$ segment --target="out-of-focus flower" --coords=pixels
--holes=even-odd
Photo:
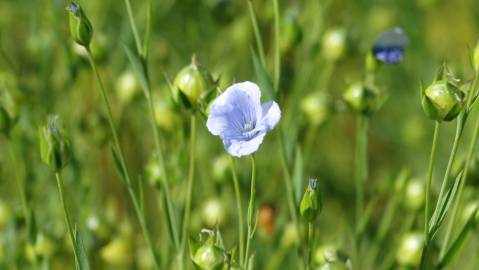
[[[376,59],[381,62],[388,64],[393,64],[398,63],[402,61],[404,57],[404,52],[405,48],[409,45],[409,39],[402,29],[397,27],[384,32],[376,39],[376,40],[373,46],[372,51]]]
[[[364,114],[370,114],[378,109],[378,105],[379,95],[376,90],[368,86],[361,82],[358,82],[351,84],[343,95],[344,100],[350,109],[357,113]]]
[[[420,181],[419,179],[411,179],[408,183],[405,190],[405,198],[404,203],[405,201],[406,206],[413,210],[417,210],[421,208],[423,206],[424,202],[424,197],[425,199],[424,192],[425,192],[424,181]]]
[[[40,151],[41,157],[43,162],[50,166],[53,170],[58,171],[62,169],[67,165],[70,160],[71,156],[71,149],[70,142],[64,131],[62,126],[58,115],[48,117],[48,122],[44,126],[39,129],[40,147]]]
[[[146,167],[147,181],[153,186],[158,189],[160,189],[162,184],[162,178],[165,177],[165,173],[162,168],[158,162],[156,155],[152,155],[152,156]]]
[[[261,93],[258,86],[251,82],[242,82],[231,86],[217,98],[213,101],[207,123],[208,130],[214,135],[220,137],[223,141],[224,147],[229,154],[238,157],[240,157],[251,154],[258,150],[267,132],[273,129],[277,124],[281,117],[281,112],[277,103],[272,101],[262,104],[260,101]]]
[[[455,119],[463,108],[465,95],[461,90],[451,83],[444,79],[433,82],[430,86],[425,89],[421,86],[421,100],[423,109],[428,117],[432,120],[441,121],[451,121]]]
[[[87,225],[88,230],[90,230],[97,239],[103,240],[107,239],[110,235],[111,231],[110,229],[105,222],[101,217],[95,214],[92,214],[87,217],[86,227]]]
[[[303,112],[306,116],[309,123],[315,126],[320,126],[327,122],[331,117],[334,112],[334,104],[330,96],[322,91],[318,91],[307,96],[302,100],[301,104],[301,108]]]
[[[2,201],[0,201],[0,231],[3,231],[6,227],[10,221],[11,215],[10,211],[7,205]]]
[[[285,225],[283,233],[281,240],[281,245],[286,248],[289,247],[298,245],[300,241],[300,236],[299,238],[298,232],[295,225],[293,223],[289,223]]]
[[[127,266],[131,264],[133,260],[133,256],[132,243],[128,237],[120,236],[115,238],[109,243],[100,250],[100,257],[107,263],[112,265],[121,266]]]
[[[258,229],[265,233],[268,236],[272,236],[273,234],[275,219],[275,211],[271,206],[265,205],[267,206],[264,206],[259,209],[258,222]]]
[[[336,61],[343,57],[346,51],[346,29],[339,27],[335,27],[327,30],[324,34],[321,41],[322,53],[325,58],[330,61]]]
[[[212,227],[223,224],[223,223],[225,219],[225,210],[223,206],[221,201],[215,198],[206,201],[203,206],[202,217],[203,221],[208,227]]]
[[[69,19],[70,21],[70,29],[71,35],[74,41],[79,44],[87,48],[89,47],[93,34],[93,28],[89,20],[85,14],[83,10],[76,0],[72,0],[70,5],[67,9],[70,13]]]
[[[403,236],[398,249],[396,253],[396,259],[399,264],[403,266],[417,267],[419,266],[422,250],[424,239],[423,234],[418,232],[410,232]]]

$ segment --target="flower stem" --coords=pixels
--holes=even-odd
[[[247,3],[250,17],[253,28],[254,33],[258,51],[262,65],[265,66],[266,61],[265,60],[265,56],[263,44],[256,16],[253,5],[252,0],[247,0]]]
[[[240,264],[243,265],[244,259],[244,233],[243,214],[242,205],[241,194],[239,185],[239,181],[236,169],[234,158],[230,155],[230,164],[232,173],[234,188],[236,199],[237,208],[238,216],[239,248],[239,254]]]
[[[426,181],[425,206],[424,221],[424,241],[423,252],[422,252],[420,268],[421,270],[426,269],[426,263],[429,245],[429,228],[428,224],[430,211],[430,193],[434,166],[437,149],[437,143],[440,131],[440,122],[436,120],[431,151],[428,169],[428,173]]]
[[[251,182],[250,199],[248,208],[247,233],[247,238],[245,256],[243,263],[244,263],[244,269],[248,270],[249,256],[249,252],[252,239],[253,239],[256,228],[256,211],[255,207],[256,199],[256,167],[255,160],[253,155],[251,155],[252,172],[251,175]]]
[[[469,167],[473,157],[475,149],[479,134],[479,119],[476,119],[472,137],[468,150],[465,165],[463,169],[463,174],[460,179],[460,183],[456,199],[455,199],[452,210],[452,216],[449,221],[444,240],[441,248],[440,255],[440,260],[442,260],[447,250],[447,246],[451,236],[457,217],[458,213],[458,209],[462,199],[463,191],[468,175],[469,171]],[[469,95],[472,96],[477,86],[479,79],[479,71],[475,76],[474,80],[471,86],[470,93]]]
[[[130,0],[124,0],[128,15],[131,26],[135,41],[139,56],[140,55],[142,55],[141,47],[142,49],[140,38],[137,30],[136,25],[134,21],[133,14],[131,7]]]
[[[59,194],[60,199],[63,209],[66,223],[68,232],[72,243],[74,254],[76,262],[77,262],[77,267],[81,270],[82,266],[82,264],[78,263],[80,260],[79,255],[80,253],[77,246],[71,221],[68,209],[66,205],[65,199],[64,188],[64,184],[63,177],[61,171],[57,171],[56,173],[56,177]]]
[[[355,174],[356,196],[356,231],[358,239],[360,233],[358,230],[359,226],[361,223],[362,215],[364,207],[364,183],[366,182],[368,175],[368,129],[369,120],[368,116],[358,115],[357,122],[356,154],[355,161]]]
[[[87,47],[88,56],[92,69],[96,77],[97,82],[99,86],[101,95],[107,112],[107,116],[110,128],[112,133],[114,145],[118,154],[120,168],[124,176],[124,180],[138,220],[146,243],[148,247],[154,262],[155,270],[160,268],[159,258],[157,256],[153,246],[149,232],[146,225],[145,219],[142,213],[139,201],[133,189],[132,184],[126,164],[120,144],[118,135],[114,125],[111,107],[110,102],[108,97],[102,80],[99,74],[94,60],[89,49]]]
[[[191,128],[190,126],[190,146],[189,167],[187,185],[187,193],[185,205],[185,210],[184,214],[182,231],[181,244],[181,253],[184,253],[185,246],[188,234],[190,220],[191,210],[192,191],[194,182],[195,164],[195,158],[196,136],[196,117],[193,112],[190,119]]]
[[[280,16],[279,9],[278,0],[273,0],[274,14],[274,69],[274,79],[273,83],[274,91],[277,93],[279,90],[280,79],[281,73],[281,69],[280,48]]]
[[[314,243],[314,237],[315,239],[314,230],[314,226],[313,222],[308,222],[308,230],[307,247],[308,253],[307,251],[306,268],[307,270],[311,269],[312,249],[313,251]]]

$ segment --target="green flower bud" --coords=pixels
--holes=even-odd
[[[76,0],[72,0],[70,5],[67,10],[70,12],[69,17],[70,30],[73,40],[77,43],[85,47],[85,48],[89,48],[90,44],[93,34],[93,28],[89,20],[83,11],[83,10]]]
[[[61,125],[60,121],[59,116],[50,116],[46,125],[45,125],[39,129],[40,148],[40,152],[42,161],[52,168],[53,170],[58,171],[62,169],[67,165],[70,160],[71,156],[71,149],[70,142],[67,137]]]
[[[327,30],[324,34],[322,38],[321,44],[322,48],[322,53],[325,58],[330,61],[336,61],[343,57],[346,51],[346,33],[345,29],[339,27],[335,27]]]
[[[479,40],[474,50],[473,55],[473,64],[476,71],[477,72],[479,72]]]
[[[326,123],[331,117],[334,112],[334,105],[333,101],[330,96],[321,91],[322,92],[316,92],[307,96],[302,100],[301,104],[301,108],[303,112],[306,116],[309,123],[315,126],[320,126]]]
[[[177,75],[174,81],[174,99],[178,102],[195,107],[203,106],[205,109],[208,104],[203,104],[206,100],[208,95],[215,89],[215,82],[209,72],[203,67],[196,62],[194,54],[193,56],[191,64],[181,70]]]
[[[418,267],[420,262],[422,251],[423,244],[424,240],[423,234],[418,232],[410,232],[403,236],[396,254],[396,259],[399,264],[403,266]]]
[[[280,49],[282,53],[286,53],[292,49],[300,43],[302,39],[302,31],[297,19],[297,16],[292,15],[284,16],[281,25],[281,30],[280,30],[282,34],[280,40]]]
[[[129,238],[124,236],[121,236],[114,239],[100,250],[100,257],[107,263],[111,265],[122,266],[127,266],[131,264],[133,260],[133,255],[132,244]]]
[[[221,201],[217,199],[210,199],[205,202],[203,206],[202,217],[203,221],[208,227],[212,227],[223,224],[223,223],[225,219],[225,210],[223,206]]]
[[[376,90],[367,86],[360,82],[352,83],[343,95],[343,98],[348,106],[355,112],[362,114],[369,114],[373,112],[378,109],[378,100],[379,96]]]
[[[406,206],[412,210],[417,210],[421,208],[423,206],[424,202],[424,193],[425,191],[424,182],[419,179],[411,179],[408,183],[405,190],[405,197],[404,201]]]
[[[0,232],[4,230],[10,221],[11,215],[10,211],[6,204],[4,202],[0,201]]]
[[[450,121],[456,118],[463,108],[464,94],[462,91],[452,84],[445,80],[436,81],[424,90],[423,86],[421,84],[421,100],[423,109],[428,117],[432,120],[441,121]]]
[[[304,219],[309,222],[313,222],[321,212],[322,209],[321,196],[319,188],[317,184],[317,179],[310,179],[309,184],[305,192],[301,202],[300,208],[300,212]]]
[[[226,252],[220,247],[216,243],[217,237],[215,231],[205,230],[201,231],[207,234],[208,238],[201,246],[197,247],[190,247],[192,260],[197,267],[203,270],[219,270],[227,263],[227,259]]]

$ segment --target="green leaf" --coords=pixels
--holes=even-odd
[[[83,270],[88,270],[91,268],[90,267],[87,254],[84,246],[83,243],[79,230],[75,227],[75,239],[74,243],[76,246],[79,253],[78,256],[78,261],[77,263],[80,269]]]
[[[441,269],[448,265],[457,254],[468,236],[470,231],[474,228],[475,224],[475,218],[477,213],[479,209],[476,209],[469,217],[466,223],[461,230],[459,234],[450,247],[444,256],[440,261],[437,268]]]
[[[295,198],[295,202],[299,202],[301,199],[301,192],[304,185],[303,182],[304,177],[303,175],[304,169],[302,153],[300,146],[297,143],[296,149],[294,165],[293,170],[293,186]]]
[[[147,72],[145,66],[142,62],[141,58],[137,55],[132,52],[127,46],[123,44],[123,47],[128,58],[132,66],[133,71],[136,76],[145,95],[148,96],[150,95],[149,88],[150,90]]]
[[[251,49],[252,59],[255,71],[256,76],[260,87],[263,92],[268,100],[274,99],[275,97],[275,93],[274,93],[272,81],[265,67],[261,63],[259,57],[254,49]]]
[[[115,167],[115,168],[121,179],[126,186],[127,183],[125,170],[124,172],[123,168],[122,163],[114,146],[111,146],[111,152],[113,159]]]
[[[435,236],[445,218],[447,212],[455,198],[463,173],[462,171],[456,178],[452,187],[446,193],[443,198],[439,198],[440,202],[438,206],[435,210],[431,219],[431,223],[429,225],[429,230],[430,240],[434,239]]]

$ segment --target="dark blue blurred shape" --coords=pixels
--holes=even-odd
[[[402,29],[398,27],[389,30],[384,32],[377,38],[372,50],[374,55],[377,60],[389,64],[394,64],[399,62],[403,60],[404,55],[404,51],[409,43],[409,39]]]

